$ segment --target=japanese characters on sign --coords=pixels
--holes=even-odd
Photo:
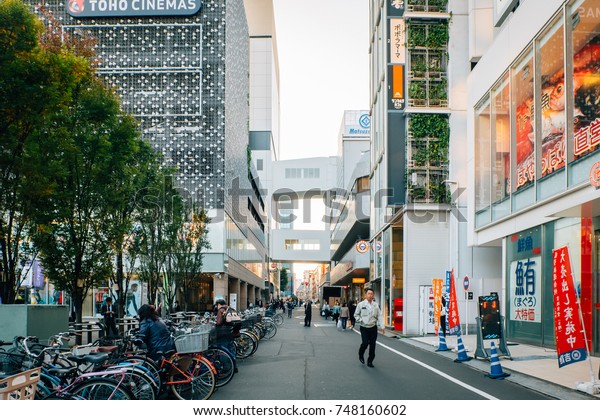
[[[443,279],[432,279],[433,288],[434,322],[434,327],[437,335],[440,327],[441,302],[442,297]]]
[[[455,287],[454,273],[452,269],[450,276],[450,294],[448,310],[448,320],[449,334],[459,334],[461,329],[457,299]]]
[[[405,44],[405,23],[404,19],[399,19],[395,18],[390,20],[390,44],[389,59],[390,63],[397,64],[405,64],[406,60],[405,53],[406,49]]]
[[[534,257],[512,262],[510,266],[510,295],[512,300],[509,320],[531,322],[541,322],[541,302],[540,298],[541,294],[541,257]]]
[[[585,360],[587,355],[579,312],[579,306],[574,285],[568,248],[564,247],[553,250],[553,281],[554,303],[554,312],[555,334],[559,368],[569,364]]]

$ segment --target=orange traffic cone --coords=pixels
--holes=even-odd
[[[468,356],[462,341],[460,333],[457,334],[458,344],[458,354],[457,359],[453,360],[456,362],[460,362],[459,363],[468,361],[472,360],[472,357]]]
[[[445,338],[445,334],[441,331],[440,330],[439,339],[439,345],[437,349],[434,351],[438,352],[445,351],[449,351],[449,349],[447,346]]]
[[[490,363],[491,361],[490,370],[490,374],[486,376],[492,379],[503,379],[511,375],[503,372],[502,369],[497,352],[494,342],[492,340],[491,345],[491,350]]]

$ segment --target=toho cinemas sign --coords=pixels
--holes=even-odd
[[[172,16],[195,15],[201,8],[202,4],[202,0],[67,0],[67,10],[70,15],[77,18],[121,17],[144,16]]]

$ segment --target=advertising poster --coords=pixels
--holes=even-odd
[[[574,117],[574,143],[573,150],[576,159],[594,151],[600,143],[600,36],[595,36],[573,56]],[[564,107],[564,94],[558,98],[560,104]]]
[[[136,280],[130,283],[129,288],[126,294],[125,313],[129,316],[133,316],[137,315],[137,311],[141,305],[141,289],[139,284]]]
[[[595,36],[573,56],[574,125],[574,139],[573,152],[576,159],[585,155],[596,149],[600,143],[600,36]],[[541,134],[542,178],[565,166],[565,138],[566,128],[564,68],[553,74],[542,75],[541,110]],[[534,97],[529,97],[516,106],[516,146],[517,190],[535,180],[534,125]],[[516,78],[524,77],[519,73]]]
[[[511,300],[509,319],[513,321],[534,322],[541,322],[541,257],[534,257],[511,262],[509,275],[510,283],[510,292]]]
[[[587,351],[584,339],[581,322],[579,305],[577,301],[568,249],[567,247],[564,247],[553,250],[553,278],[555,334],[559,368],[574,363],[585,360],[587,356]]]

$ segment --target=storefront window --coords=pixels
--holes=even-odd
[[[597,149],[600,142],[600,14],[597,0],[576,1],[570,8],[570,12],[572,28],[573,62],[573,76],[574,108],[570,111],[573,118],[573,152],[572,157],[575,161]]]
[[[533,67],[533,54],[530,49],[521,61],[517,63],[513,70],[513,94],[516,111],[514,118],[516,137],[516,190],[531,184],[535,178],[535,156],[534,152],[535,134],[533,87],[534,74]]]
[[[540,62],[541,94],[541,178],[565,166],[565,121],[564,50],[564,35],[562,19],[555,23],[540,39],[538,43]]]
[[[492,128],[493,128],[491,145],[492,159],[492,202],[496,203],[505,199],[509,195],[510,171],[510,136],[509,97],[510,88],[508,71],[502,78],[498,85],[492,89]],[[494,217],[495,218],[508,214],[510,209],[508,206],[504,207],[495,206]],[[495,214],[497,209],[500,214]]]
[[[490,151],[491,135],[490,102],[488,97],[476,108],[475,135],[475,210],[478,214],[477,219],[477,225],[481,225],[490,221],[488,216],[487,220],[483,211],[490,206],[491,200],[491,191],[490,187],[491,179],[491,155]]]

